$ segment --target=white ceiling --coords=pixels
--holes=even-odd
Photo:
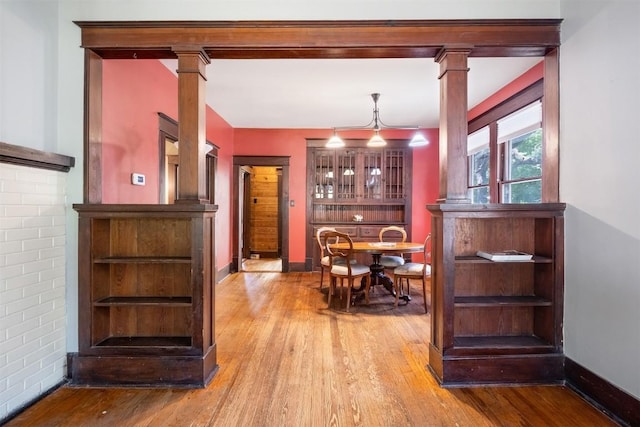
[[[439,66],[432,58],[424,59],[267,59],[213,60],[207,68],[207,103],[234,128],[325,128],[367,125],[373,116],[373,103],[370,94],[376,92],[381,94],[378,104],[381,120],[388,125],[416,125],[427,128],[439,127]],[[469,109],[476,105],[539,62],[543,58],[469,58],[468,91]],[[173,73],[178,65],[176,60],[162,60]]]

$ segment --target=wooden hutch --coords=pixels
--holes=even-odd
[[[377,241],[380,229],[387,225],[395,225],[404,227],[410,232],[411,218],[411,187],[412,154],[405,140],[388,140],[385,148],[367,148],[365,140],[345,140],[345,148],[324,148],[326,140],[308,139],[307,144],[307,212],[306,253],[312,255],[306,261],[307,269],[319,269],[319,251],[315,237],[317,229],[324,226],[333,227],[348,234],[357,240],[368,240]],[[362,260],[365,264],[370,262],[370,257],[364,255]]]

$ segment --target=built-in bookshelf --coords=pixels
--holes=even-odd
[[[499,383],[540,383],[561,382],[563,378],[563,346],[562,342],[564,203],[499,205],[450,204],[428,205],[432,218],[432,332],[429,367],[443,385]],[[531,259],[495,262],[476,255],[478,251],[496,252],[509,248],[532,255]]]
[[[215,206],[190,204],[160,205],[100,205],[74,205],[79,214],[79,351],[71,360],[71,379],[74,384],[93,385],[138,385],[205,386],[217,369],[215,341],[212,316],[214,304],[214,222]]]

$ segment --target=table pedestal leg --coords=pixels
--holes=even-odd
[[[373,264],[370,265],[371,275],[371,286],[382,285],[391,295],[395,297],[396,293],[393,286],[393,282],[388,276],[384,275],[384,267],[379,264],[380,258],[380,254],[372,254]]]

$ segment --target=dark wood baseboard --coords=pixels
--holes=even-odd
[[[566,385],[575,391],[588,401],[601,410],[610,417],[623,425],[636,426],[640,426],[640,401],[634,397],[622,390],[580,365],[565,356],[565,373]]]
[[[289,271],[292,272],[303,272],[308,271],[306,268],[306,264],[303,262],[290,262],[289,265]]]
[[[56,384],[50,388],[44,391],[40,394],[34,398],[28,401],[7,414],[4,418],[0,418],[0,426],[4,425],[14,418],[34,405],[66,384],[67,384],[66,379]]]
[[[232,264],[230,263],[225,266],[221,269],[217,271],[216,278],[215,283],[216,281],[216,284],[223,280],[230,274],[231,274],[232,268]]]

